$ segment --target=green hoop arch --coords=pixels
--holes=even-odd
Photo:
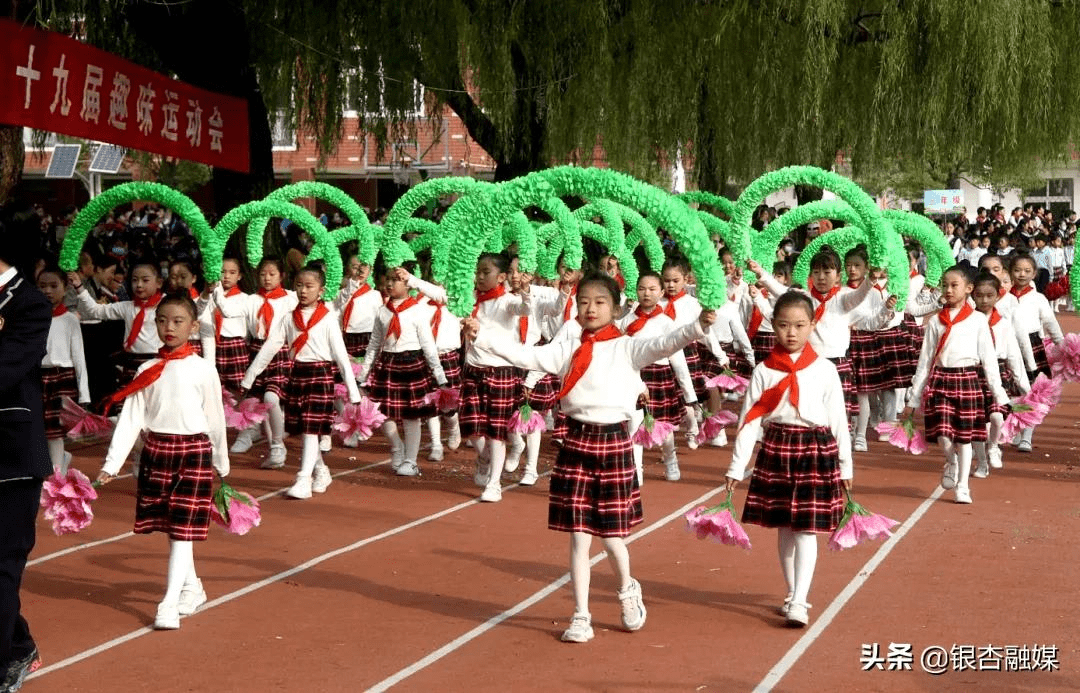
[[[735,209],[735,204],[729,199],[711,192],[698,190],[699,191],[689,191],[677,194],[677,198],[688,204],[698,204],[701,212],[700,205],[707,205],[719,210],[722,213],[727,216],[729,220],[733,217]]]
[[[854,209],[843,200],[833,200],[829,201],[814,201],[794,208],[779,217],[752,238],[753,258],[768,271],[775,259],[776,250],[782,240],[790,235],[794,229],[815,220],[826,219],[843,221],[847,225],[863,227],[862,220]]]
[[[396,267],[407,261],[415,260],[415,252],[428,248],[434,248],[441,233],[441,224],[425,219],[414,219],[413,215],[424,204],[448,195],[461,195],[468,196],[494,186],[494,184],[467,177],[446,176],[427,180],[409,189],[392,207],[383,225],[379,246],[387,267]],[[415,232],[422,234],[412,243],[405,243],[403,236]],[[413,223],[419,221],[426,222],[422,224]]]
[[[812,257],[825,245],[830,245],[840,256],[842,262],[846,252],[861,243],[868,243],[869,237],[863,228],[856,226],[848,226],[830,231],[815,238],[804,248],[792,270],[792,282],[808,287],[807,283]]]
[[[623,219],[615,203],[607,200],[595,200],[574,211],[574,215],[582,225],[582,233],[603,245],[608,253],[615,256],[619,262],[622,276],[627,286],[633,287],[637,285],[638,271],[632,252],[626,247]],[[590,220],[598,216],[602,219],[601,233],[596,229],[598,225]]]
[[[942,274],[955,263],[951,249],[937,225],[930,219],[920,214],[898,210],[885,210],[883,214],[886,220],[901,234],[917,242],[923,249],[927,256],[926,282],[928,286],[935,286],[939,284]]]

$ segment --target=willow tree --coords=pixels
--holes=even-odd
[[[284,107],[292,124],[315,137],[323,154],[331,152],[344,133],[343,110],[361,113],[361,127],[386,144],[416,127],[414,81],[424,86],[428,110],[437,115],[446,104],[460,117],[472,136],[497,161],[497,178],[507,178],[557,162],[589,162],[598,144],[610,165],[653,179],[681,147],[701,187],[719,191],[721,182],[749,180],[764,170],[798,162],[829,166],[841,152],[857,171],[892,166],[896,160],[960,162],[974,171],[1003,170],[1019,162],[1057,157],[1076,141],[1080,114],[1080,53],[1072,45],[1080,30],[1080,10],[1073,0],[757,0],[637,2],[630,0],[556,0],[511,3],[497,0],[188,0],[182,3],[114,0],[36,0],[31,20],[61,29],[80,16],[89,41],[200,86],[247,98],[252,107],[253,174],[247,180],[214,171],[218,196],[243,198],[242,188],[270,185],[270,141],[267,111]]]

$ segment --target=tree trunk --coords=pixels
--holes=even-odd
[[[0,125],[0,206],[6,204],[9,200],[15,187],[20,183],[23,171],[24,163],[23,128],[19,126]]]

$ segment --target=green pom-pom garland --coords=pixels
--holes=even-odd
[[[770,270],[780,243],[789,236],[794,229],[805,224],[822,219],[838,220],[850,225],[862,227],[862,220],[852,207],[842,200],[832,200],[830,201],[815,201],[796,207],[773,221],[752,239],[753,257],[766,271]]]
[[[711,192],[698,190],[699,191],[686,191],[675,196],[687,204],[694,204],[710,206],[718,210],[730,219],[734,215],[735,205],[731,200]]]
[[[582,229],[583,234],[599,242],[609,253],[617,258],[623,278],[629,288],[636,287],[638,276],[637,266],[631,251],[626,247],[623,221],[614,203],[607,200],[596,200],[574,211],[574,216],[583,224]],[[600,217],[603,223],[599,227],[591,221],[595,217]]]
[[[839,254],[842,262],[846,253],[857,245],[868,243],[869,238],[865,230],[857,226],[846,226],[820,235],[812,240],[801,253],[792,271],[792,281],[805,287],[809,287],[808,281],[811,259],[826,245],[831,247]]]
[[[918,243],[922,248],[927,257],[926,284],[934,287],[939,284],[942,274],[956,263],[952,251],[941,230],[932,220],[920,214],[897,210],[885,210],[883,215],[898,232]]]
[[[433,200],[450,195],[468,195],[493,187],[493,184],[467,177],[445,177],[427,180],[411,188],[393,205],[383,225],[379,246],[387,267],[396,267],[407,261],[415,260],[415,253],[425,249],[432,249],[434,261],[435,247],[439,235],[443,233],[441,225],[430,220],[413,218],[416,211]],[[402,240],[404,235],[419,232],[420,236],[407,243]]]

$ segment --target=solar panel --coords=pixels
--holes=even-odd
[[[45,178],[69,178],[73,177],[80,154],[82,145],[78,144],[57,144],[54,149],[45,174]]]
[[[126,152],[126,148],[108,144],[103,144],[98,146],[95,152],[89,168],[90,172],[114,174],[120,169]]]

